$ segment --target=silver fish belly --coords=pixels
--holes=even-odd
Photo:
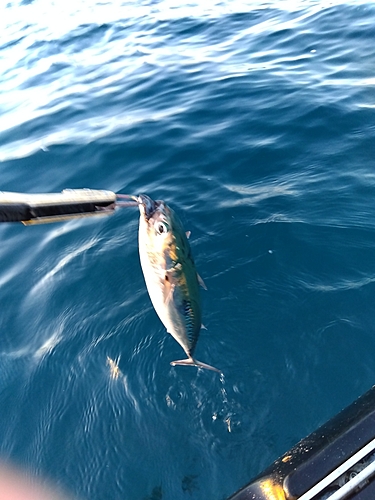
[[[199,287],[199,280],[192,255],[189,243],[181,222],[175,212],[162,201],[155,201],[145,195],[139,195],[138,200],[140,213],[139,230],[139,252],[141,265],[149,295],[156,312],[167,330],[181,346],[187,355],[187,359],[172,362],[171,365],[189,365],[212,370],[221,373],[218,369],[194,359],[193,355],[201,327],[201,311]]]

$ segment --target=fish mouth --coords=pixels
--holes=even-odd
[[[148,220],[149,220],[156,211],[160,203],[151,199],[148,195],[140,194],[137,198],[138,204],[143,206],[143,211],[144,215],[147,221]]]
[[[148,221],[158,209],[162,203],[161,201],[155,201],[148,196],[144,194],[140,194],[139,196],[134,195],[122,194],[116,194],[117,199],[116,206],[125,207],[138,206],[140,210],[141,214],[143,214],[146,220]],[[119,200],[128,200],[126,201],[117,201]]]

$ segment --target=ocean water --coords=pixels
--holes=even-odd
[[[0,459],[64,490],[69,498],[81,500],[223,500],[297,442],[371,387],[375,380],[375,42],[375,3],[368,1],[181,1],[79,0],[74,4],[61,0],[7,1],[0,5],[0,190],[34,193],[86,187],[133,194],[146,193],[171,205],[192,233],[190,240],[197,267],[209,290],[202,292],[204,325],[196,350],[197,358],[220,368],[224,375],[169,364],[184,355],[180,347],[165,330],[151,306],[139,264],[137,242],[138,212],[134,208],[118,209],[112,216],[30,227],[14,224],[0,225]]]

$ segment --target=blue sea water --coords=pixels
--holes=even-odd
[[[138,213],[134,208],[117,210],[112,216],[30,227],[14,224],[0,225],[0,459],[65,490],[70,498],[97,500],[224,499],[301,439],[371,387],[375,380],[375,76],[375,3],[364,0],[330,1],[174,1],[78,0],[75,4],[61,0],[8,1],[0,5],[0,190],[33,193],[87,187],[134,194],[143,193],[164,200],[178,212],[188,231],[197,267],[209,290],[202,292],[204,325],[196,350],[197,358],[220,368],[224,376],[192,368],[170,366],[170,361],[184,357],[180,346],[165,331],[153,309],[146,290],[138,258],[137,237]],[[119,372],[113,372],[109,359],[118,365]]]

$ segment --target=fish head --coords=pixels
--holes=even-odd
[[[156,253],[162,254],[173,251],[176,245],[176,239],[180,232],[179,228],[180,224],[175,213],[163,200],[153,200],[146,195],[139,195],[138,200],[140,215],[140,229],[146,238],[150,247],[152,246]]]

